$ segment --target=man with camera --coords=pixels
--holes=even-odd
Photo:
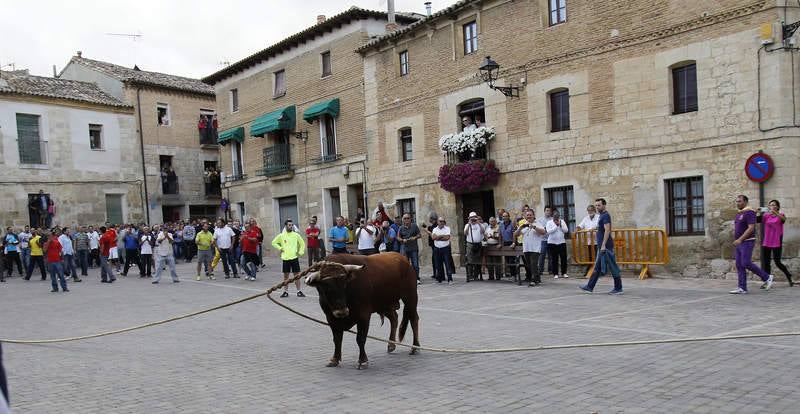
[[[355,237],[358,243],[358,250],[360,255],[369,255],[376,254],[375,244],[377,231],[376,227],[372,223],[367,222],[365,218],[359,218],[359,225],[355,233]]]

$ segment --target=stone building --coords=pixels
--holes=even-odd
[[[366,157],[362,57],[354,51],[372,38],[386,33],[388,14],[353,8],[332,17],[319,16],[316,24],[202,79],[215,87],[220,115],[221,164],[226,174],[225,189],[236,217],[255,217],[268,235],[279,230],[284,220],[291,218],[302,228],[310,216],[316,215],[323,230],[327,230],[339,214],[354,218],[359,208],[365,209],[367,186]],[[418,18],[398,13],[394,21],[401,26],[414,22]]]
[[[3,172],[0,181],[0,222],[4,226],[50,226],[101,225],[108,221],[117,223],[143,220],[144,215],[143,188],[140,171],[141,160],[136,135],[133,107],[106,93],[92,83],[28,75],[24,70],[12,73],[0,71],[0,166]],[[40,203],[39,192],[54,205],[53,215],[46,219],[46,209]]]
[[[198,80],[179,76],[141,70],[137,67],[129,68],[114,64],[85,58],[78,52],[61,72],[59,77],[96,83],[102,90],[133,107],[136,120],[137,141],[141,140],[143,145],[136,150],[144,155],[144,165],[138,164],[139,178],[145,170],[147,198],[149,208],[147,220],[152,223],[202,217],[215,217],[223,215],[219,180],[205,173],[209,168],[219,169],[219,151],[214,127],[216,107],[214,91],[210,86]],[[206,183],[206,174],[213,183]]]
[[[451,227],[461,230],[469,210],[488,216],[501,207],[518,214],[524,204],[530,204],[540,216],[545,205],[556,205],[573,225],[584,216],[586,206],[597,197],[607,198],[616,228],[666,228],[671,251],[670,271],[692,276],[722,276],[730,271],[735,195],[748,194],[754,206],[767,204],[759,198],[759,187],[744,175],[747,156],[763,149],[775,162],[775,176],[765,184],[765,199],[778,198],[789,218],[783,255],[798,257],[800,154],[796,81],[800,65],[795,66],[797,35],[784,39],[781,24],[800,20],[800,10],[774,0],[695,1],[691,0],[523,0],[463,0],[410,26],[373,40],[358,50],[363,55],[370,200],[397,203],[424,220],[432,210],[450,219]],[[487,147],[465,156],[493,160],[500,172],[499,181],[460,195],[443,190],[437,177],[443,164],[465,161],[464,153],[444,156],[438,145],[440,136],[460,132],[463,117],[495,127],[496,137]],[[494,86],[519,86],[519,97],[506,97],[483,81],[478,72],[488,55],[502,67]]]

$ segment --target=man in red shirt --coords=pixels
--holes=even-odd
[[[259,260],[258,256],[259,234],[257,226],[248,223],[244,231],[240,235],[240,241],[242,252],[244,259],[244,264],[243,268],[247,276],[244,280],[255,281]]]
[[[52,289],[51,292],[58,292],[58,286],[61,286],[63,292],[68,292],[62,261],[62,246],[58,239],[60,232],[54,228],[51,232],[51,236],[45,244],[44,249],[46,252],[46,259],[50,276]]]
[[[110,248],[117,246],[117,235],[113,224],[106,230],[104,226],[99,229],[102,235],[99,241],[100,249],[101,275],[101,283],[113,283],[116,279],[112,270],[109,264],[109,260]]]
[[[257,250],[258,252],[258,263],[262,269],[265,267],[262,260],[263,256],[263,250],[261,244],[263,241],[263,233],[261,229],[257,226],[257,222],[254,218],[250,218],[249,224],[258,234]]]
[[[317,225],[317,217],[313,215],[309,222],[307,229],[305,230],[307,237],[308,266],[310,266],[321,259],[321,249],[319,236],[321,231]]]

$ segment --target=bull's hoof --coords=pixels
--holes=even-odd
[[[326,365],[326,367],[336,367],[338,366],[340,361],[336,359],[331,359]]]
[[[368,368],[369,364],[368,360],[363,362],[359,362],[357,368],[359,370],[363,370]]]
[[[390,353],[391,353],[396,350],[396,346],[397,345],[389,343],[387,347],[387,352]]]
[[[409,355],[417,355],[419,351],[418,352],[418,348],[412,347],[410,353],[409,351]]]

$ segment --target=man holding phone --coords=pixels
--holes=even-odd
[[[515,237],[522,237],[523,254],[525,258],[524,262],[527,269],[527,279],[530,287],[535,287],[540,285],[541,281],[541,274],[538,268],[538,259],[541,253],[542,241],[546,235],[546,230],[535,219],[535,213],[531,208],[525,211],[525,222],[519,226],[515,233]]]

